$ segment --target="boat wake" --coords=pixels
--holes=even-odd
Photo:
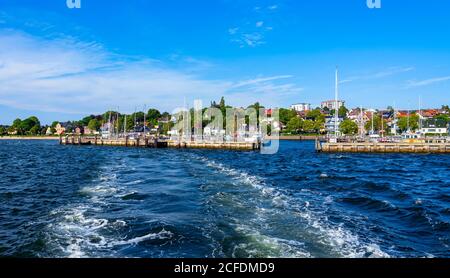
[[[311,199],[300,202],[292,197],[287,190],[274,188],[266,184],[263,178],[251,175],[245,171],[234,169],[216,161],[203,157],[197,157],[206,165],[221,175],[227,176],[234,183],[239,186],[249,186],[256,194],[251,195],[242,201],[246,206],[253,205],[253,211],[254,219],[244,219],[236,225],[235,230],[246,237],[248,242],[235,244],[232,255],[239,257],[263,256],[265,254],[258,254],[258,245],[263,245],[270,250],[269,255],[287,257],[305,257],[324,256],[324,254],[333,254],[339,257],[359,258],[374,257],[390,257],[389,253],[383,252],[375,242],[363,242],[359,236],[346,229],[343,224],[334,224],[330,222],[325,214],[319,210],[312,211],[313,202]],[[287,223],[281,223],[278,227],[276,221],[289,218],[299,225],[298,226]],[[313,203],[317,206],[329,203],[329,198],[325,198],[321,204]],[[308,252],[309,247],[325,251]],[[245,198],[246,194],[241,192],[238,194]],[[250,226],[245,222],[256,223],[255,225]],[[262,226],[259,230],[253,227]],[[272,252],[278,248],[280,252]]]

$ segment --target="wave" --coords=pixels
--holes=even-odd
[[[281,215],[288,213],[295,216],[299,217],[306,222],[309,228],[307,232],[314,234],[318,241],[330,247],[339,255],[343,257],[390,257],[390,255],[382,250],[378,245],[372,242],[362,242],[359,236],[354,234],[340,225],[337,226],[329,222],[324,213],[314,212],[308,208],[310,204],[308,200],[300,206],[298,200],[294,199],[289,196],[282,190],[267,186],[261,177],[251,175],[241,170],[233,169],[213,160],[203,157],[197,158],[204,162],[207,166],[216,170],[221,174],[225,174],[234,181],[251,187],[258,190],[262,197],[270,199],[273,207]],[[263,242],[281,243],[286,244],[286,242],[295,242],[297,241],[282,240],[261,235],[258,230],[253,232]],[[325,203],[331,201],[327,199]],[[306,253],[301,254],[303,257]]]
[[[147,241],[150,240],[163,240],[172,238],[174,234],[172,232],[168,231],[167,232],[164,228],[158,233],[150,233],[146,235],[126,240],[116,241],[111,242],[111,243],[107,245],[111,247],[113,246],[124,245],[135,245],[141,242]]]

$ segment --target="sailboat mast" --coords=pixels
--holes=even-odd
[[[419,131],[423,130],[422,129],[422,103],[421,96],[419,96]]]
[[[126,134],[127,130],[126,132],[127,124],[127,115],[125,115],[124,118],[124,128],[123,126],[124,130],[123,128],[124,132],[124,136],[126,136]]]
[[[361,137],[365,136],[364,135],[364,119],[363,108],[361,105],[360,112],[360,129]]]
[[[110,108],[110,110],[108,124],[108,136],[110,140],[112,134],[111,133],[111,126],[112,116],[112,112]]]
[[[137,118],[137,107],[135,107],[134,120],[134,132],[136,130],[137,120],[136,116]]]
[[[393,106],[394,112],[394,135],[397,135],[397,115],[396,104],[394,101],[394,108]]]
[[[335,135],[336,139],[338,136],[338,124],[339,114],[338,116],[339,110],[338,98],[339,90],[338,88],[339,82],[338,67],[336,67],[335,82]]]
[[[144,138],[146,135],[146,105],[144,105],[144,117],[143,130]]]
[[[371,123],[372,125],[371,130],[372,128],[372,134],[376,133],[375,132],[374,127],[374,113],[372,109],[371,116]]]

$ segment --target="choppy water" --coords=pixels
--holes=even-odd
[[[31,257],[377,257],[450,257],[450,155],[387,154],[383,155],[351,154],[315,154],[313,142],[282,142],[278,155],[265,156],[252,152],[115,148],[60,146],[55,142],[1,141],[0,146],[0,256]]]

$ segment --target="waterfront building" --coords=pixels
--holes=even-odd
[[[306,112],[311,110],[311,104],[307,103],[299,103],[291,105],[291,109],[296,111],[297,112]]]
[[[428,119],[424,121],[423,120],[423,125],[420,131],[420,133],[425,135],[427,134],[440,135],[447,134],[448,132],[448,127],[446,121],[438,119]]]
[[[66,133],[66,132],[70,132],[70,123],[66,122],[64,123],[58,123],[55,127],[56,132],[54,132],[58,135],[62,135]]]
[[[46,135],[49,135],[47,136],[52,135],[53,135],[52,128],[50,127],[48,127],[46,131]]]
[[[326,132],[330,135],[335,135],[333,134],[338,133],[339,135],[339,127],[341,123],[342,123],[344,119],[341,117],[337,118],[337,125],[336,122],[336,118],[333,116],[329,117],[326,117],[325,122],[325,128]],[[336,133],[336,125],[338,129]]]
[[[103,124],[100,129],[101,137],[104,139],[110,138],[110,137],[112,134],[111,129],[113,129],[112,125],[109,121],[108,123]]]
[[[417,113],[418,114],[420,119],[422,120],[431,119],[440,114],[440,111],[437,109],[431,109],[427,110],[422,110]]]
[[[345,105],[345,101],[339,100],[338,101],[334,100],[326,100],[328,101],[323,101],[321,104],[321,108],[323,109],[327,108],[329,110],[336,110],[336,104],[337,102],[338,109]]]

